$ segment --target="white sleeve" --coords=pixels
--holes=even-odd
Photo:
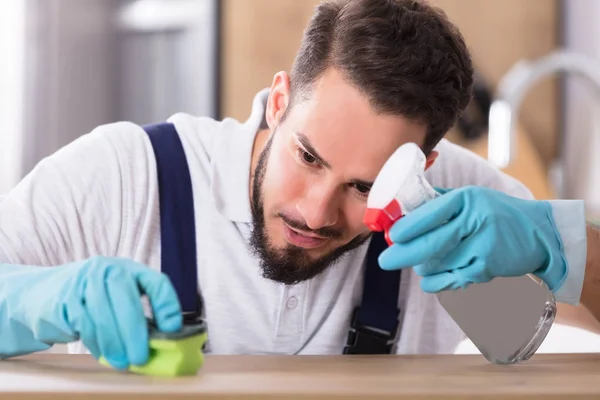
[[[131,203],[136,201],[150,208],[152,201],[147,192],[153,188],[147,181],[147,174],[133,169],[136,163],[151,165],[152,160],[147,159],[143,130],[132,123],[118,123],[102,126],[79,138],[43,160],[0,201],[0,263],[39,265],[58,265],[87,258],[93,255],[115,256],[123,250],[136,227],[128,219],[132,217]],[[127,190],[135,186],[138,191]]]
[[[555,293],[555,297],[557,301],[574,305],[579,305],[585,272],[587,253],[586,220],[585,221],[584,202],[581,200],[552,200],[548,202],[551,204],[555,225],[560,237],[567,266],[567,275],[563,283]]]

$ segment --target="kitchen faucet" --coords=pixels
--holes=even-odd
[[[557,50],[534,62],[523,60],[516,63],[499,82],[496,95],[489,112],[488,151],[488,161],[500,168],[505,168],[514,160],[517,151],[516,144],[515,123],[521,103],[527,91],[536,83],[552,74],[562,72],[584,77],[600,94],[600,64],[585,55],[567,51]]]

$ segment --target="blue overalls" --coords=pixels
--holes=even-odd
[[[195,214],[191,179],[187,162],[181,141],[173,123],[159,123],[144,127],[153,147],[156,161],[159,192],[161,239],[161,270],[169,277],[177,292],[186,321],[193,321],[202,315],[202,297],[198,290],[195,226]],[[374,233],[368,248],[362,299],[361,303],[354,309],[344,354],[387,354],[391,353],[399,324],[398,298],[401,275],[400,271],[383,271],[378,264],[378,256],[387,246],[383,233]]]

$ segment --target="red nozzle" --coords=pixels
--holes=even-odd
[[[402,217],[402,211],[399,203],[394,199],[383,209],[367,208],[364,218],[364,222],[370,230],[377,232],[386,231],[393,225],[393,223]]]
[[[386,229],[385,232],[384,237],[388,245],[391,246],[393,243],[389,235],[389,229]]]

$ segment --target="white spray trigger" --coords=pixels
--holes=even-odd
[[[427,181],[424,175],[426,163],[426,157],[417,144],[413,143],[406,143],[397,149],[386,162],[380,171],[371,189],[367,202],[367,209],[365,213],[364,222],[372,231],[386,231],[386,238],[391,245],[387,234],[393,223],[425,202],[437,196],[436,192]]]

